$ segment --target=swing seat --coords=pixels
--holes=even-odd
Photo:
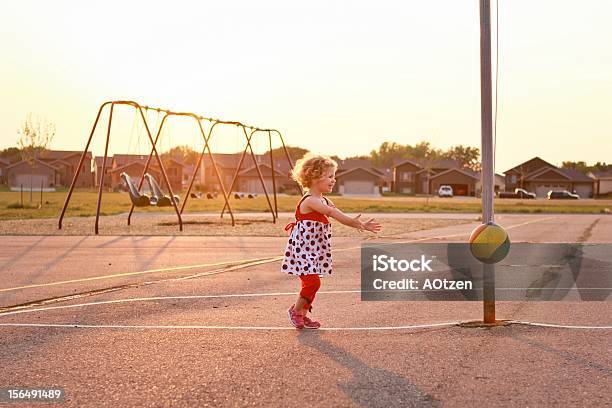
[[[153,193],[152,198],[156,198],[156,205],[159,207],[168,207],[173,206],[172,199],[168,196],[163,194],[155,178],[148,173],[145,173],[145,178],[149,185],[150,189]],[[174,200],[177,206],[180,200],[180,196],[174,195]]]
[[[157,199],[157,204],[155,204],[159,207],[169,207],[173,206],[172,202],[169,196],[166,195],[160,198],[156,197]],[[175,194],[174,199],[178,206],[179,202],[180,198],[176,195]]]
[[[126,185],[130,199],[132,203],[135,207],[144,207],[154,205],[156,204],[157,200],[152,197],[147,196],[149,195],[139,193],[131,178],[127,173],[123,172],[120,176],[124,181]]]

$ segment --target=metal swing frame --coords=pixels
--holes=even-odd
[[[213,122],[208,134],[208,139],[202,129],[202,134],[206,141],[209,141],[215,126],[219,124],[234,125],[241,128],[244,134],[246,142],[231,183],[228,190],[224,205],[221,211],[221,219],[225,213],[226,207],[230,215],[233,227],[235,224],[235,219],[229,201],[246,155],[249,150],[256,170],[262,186],[272,217],[272,222],[275,223],[278,218],[278,210],[274,164],[272,148],[272,133],[276,133],[281,143],[282,147],[291,169],[293,171],[293,162],[285,144],[282,134],[277,129],[263,129],[245,125],[239,122],[234,122],[206,119]],[[269,196],[261,170],[257,161],[251,141],[256,132],[263,132],[268,134],[270,160],[274,207]],[[181,207],[180,213],[182,214],[190,195],[197,173],[206,150],[205,146],[194,169],[192,176]],[[215,168],[214,160],[209,148],[209,157]],[[219,180],[223,193],[225,194],[222,181]],[[303,192],[301,186],[296,182],[300,192]],[[251,130],[248,133],[247,129]]]
[[[106,168],[111,131],[113,114],[115,105],[124,105],[134,107],[142,120],[151,145],[151,150],[138,185],[139,192],[144,182],[144,176],[148,170],[154,154],[162,174],[163,182],[169,193],[170,197],[175,197],[157,148],[162,129],[168,117],[175,116],[193,118],[196,122],[201,135],[204,141],[204,146],[193,172],[190,182],[180,209],[178,207],[175,200],[171,199],[173,207],[178,219],[179,231],[183,231],[182,214],[187,202],[203,157],[207,153],[223,194],[225,203],[221,213],[221,218],[227,207],[231,217],[232,227],[236,224],[229,200],[241,166],[248,149],[250,149],[254,164],[257,170],[274,222],[278,217],[278,211],[272,149],[272,133],[276,133],[280,140],[291,169],[293,169],[293,163],[280,132],[274,129],[262,129],[237,122],[208,118],[189,112],[176,112],[166,109],[155,108],[141,105],[134,101],[119,100],[104,102],[99,109],[88,139],[75,172],[58,221],[58,229],[62,229],[64,217],[74,190],[77,178],[83,166],[85,158],[102,113],[105,107],[110,105],[109,119],[107,129],[104,155],[99,183],[95,223],[95,234],[99,234],[99,220]],[[218,125],[234,125],[242,128],[247,142],[228,192],[225,188],[209,144],[214,128]],[[267,192],[264,179],[256,159],[251,143],[251,139],[256,132],[268,132],[274,201],[274,208]],[[157,130],[154,140],[143,110],[152,110],[165,113]],[[206,120],[212,123],[207,135],[201,122]],[[135,207],[132,203],[126,224],[131,225],[131,217]],[[298,183],[298,189],[302,190]]]

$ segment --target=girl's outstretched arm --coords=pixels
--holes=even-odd
[[[309,208],[320,213],[331,217],[343,224],[360,230],[365,230],[376,233],[381,230],[381,226],[372,218],[365,222],[360,221],[361,213],[355,217],[348,216],[338,209],[325,204],[315,197],[309,196],[304,202]]]

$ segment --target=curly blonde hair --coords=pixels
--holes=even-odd
[[[336,161],[326,156],[320,155],[315,155],[311,153],[306,153],[302,158],[297,161],[291,175],[292,179],[299,183],[303,188],[310,188],[314,180],[320,178],[328,169],[332,168],[336,170],[338,166]]]

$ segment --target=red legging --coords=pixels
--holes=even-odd
[[[321,284],[319,275],[313,274],[309,275],[300,275],[301,283],[301,287],[300,296],[306,299],[307,301],[306,309],[309,309]]]

